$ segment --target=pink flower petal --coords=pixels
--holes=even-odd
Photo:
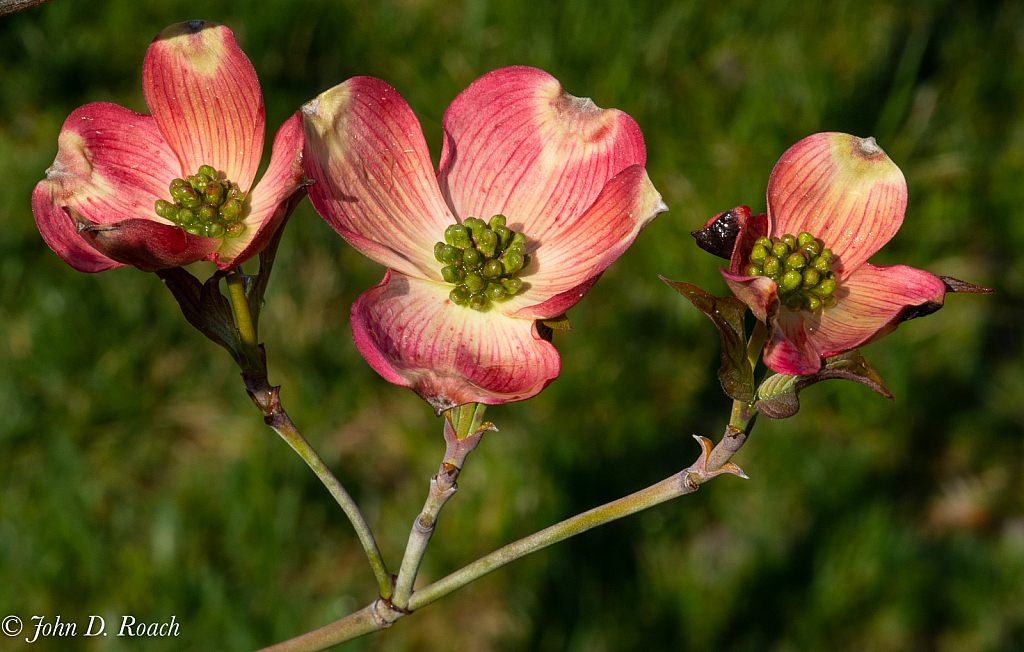
[[[600,110],[590,99],[573,97],[564,91],[557,80],[542,70],[525,67],[500,68],[478,79],[454,100],[442,119],[445,132],[438,182],[458,218],[478,217],[486,221],[495,214],[504,214],[510,226],[543,243],[570,226],[595,200],[609,179],[631,165],[645,165],[645,149],[640,129],[632,118],[619,110]]]
[[[592,205],[583,215],[550,241],[541,243],[529,267],[519,276],[530,286],[519,294],[497,305],[502,312],[513,317],[529,319],[546,319],[562,314],[578,301],[595,282],[601,273],[625,251],[644,227],[667,207],[651,182],[645,169],[634,164],[610,180]]]
[[[327,91],[303,106],[305,133],[304,164],[307,176],[315,183],[308,191],[314,207],[342,237],[363,254],[378,262],[410,276],[440,280],[440,266],[433,254],[433,245],[443,239],[445,229],[455,222],[440,194],[432,171],[428,150],[417,119],[404,99],[386,83],[370,77],[356,77]]]
[[[769,278],[761,276],[752,277],[734,274],[720,268],[720,272],[735,296],[750,308],[759,321],[767,323],[777,308],[778,303],[776,283]]]
[[[248,216],[243,220],[247,228],[243,234],[234,238],[224,238],[223,244],[215,255],[215,260],[219,269],[226,270],[247,260],[262,251],[273,236],[282,221],[302,195],[296,196],[304,181],[302,165],[303,131],[301,119],[297,112],[279,128],[275,137],[269,167],[250,195]]]
[[[763,360],[767,366],[778,373],[790,375],[807,375],[816,373],[821,367],[821,355],[809,338],[806,323],[811,317],[806,312],[794,312],[777,304],[778,313],[771,323],[771,335],[766,343]]]
[[[196,20],[171,26],[160,32],[148,49],[143,68],[143,88],[147,103],[165,138],[176,154],[184,175],[194,174],[202,164],[211,165],[246,192],[250,189],[261,158],[265,135],[265,116],[263,100],[255,70],[237,44],[231,31],[222,25]]]
[[[840,133],[819,133],[803,139],[784,153],[771,174],[767,190],[768,212],[772,235],[793,234],[806,230],[821,239],[835,254],[841,267],[834,267],[840,279],[855,269],[892,238],[902,223],[907,201],[907,188],[902,172],[875,143],[873,138],[863,139]]]
[[[452,304],[447,297],[450,287],[444,284],[412,278],[389,270],[381,284],[361,295],[352,308],[352,328],[357,347],[374,369],[390,382],[413,389],[433,406],[437,413],[455,406],[471,402],[494,404],[526,399],[538,393],[559,374],[560,357],[552,345],[538,336],[533,320],[510,319],[494,309],[479,312]]]
[[[895,330],[899,323],[910,318],[933,312],[943,304],[946,287],[939,278],[925,271],[902,265],[883,267],[864,264],[846,278],[837,291],[838,302],[833,308],[825,309],[820,316],[810,316],[805,321],[811,342],[823,357],[867,344]]]
[[[152,116],[137,114],[114,104],[92,103],[75,110],[64,123],[58,141],[58,153],[44,180],[37,184],[32,197],[33,213],[43,238],[53,250],[77,270],[94,272],[121,266],[97,252],[76,233],[63,208],[69,205],[93,223],[115,222],[131,218],[149,219],[170,225],[154,213],[154,204],[157,199],[171,199],[168,188],[178,166],[175,156],[163,139]]]
[[[74,209],[69,206],[66,210],[69,219],[84,240],[107,258],[128,265],[132,265],[144,271],[155,271],[184,265],[204,259],[220,245],[221,240],[190,235],[178,226],[161,223],[153,220],[132,218],[113,223],[99,224],[92,223]]]

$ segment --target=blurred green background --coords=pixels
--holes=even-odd
[[[51,639],[35,647],[0,635],[0,650],[248,650],[327,624],[372,600],[376,587],[349,525],[311,471],[268,429],[249,400],[228,355],[191,329],[156,276],[127,268],[90,276],[72,270],[43,244],[30,213],[29,193],[54,158],[60,125],[73,108],[102,99],[145,112],[140,71],[147,44],[163,26],[197,17],[231,26],[261,78],[271,130],[314,95],[356,74],[383,77],[410,101],[437,160],[444,108],[475,77],[497,67],[522,63],[551,71],[570,92],[631,113],[646,134],[649,173],[670,207],[570,313],[575,331],[555,336],[563,361],[562,376],[536,399],[487,411],[499,427],[470,458],[458,494],[445,508],[421,575],[431,582],[515,538],[670,475],[697,458],[692,433],[719,436],[730,408],[717,383],[718,335],[707,319],[657,279],[658,273],[725,294],[716,259],[696,248],[688,234],[712,215],[742,203],[762,211],[768,173],[785,148],[816,130],[873,135],[906,174],[911,198],[903,230],[872,261],[909,264],[996,288],[995,296],[949,296],[946,308],[863,350],[897,398],[892,403],[852,383],[823,383],[803,392],[803,411],[788,421],[761,420],[736,460],[753,479],[720,478],[691,495],[555,546],[494,573],[383,631],[348,644],[351,650],[618,650],[1007,652],[1024,649],[1024,381],[1021,321],[1024,304],[1024,8],[1019,2],[701,1],[383,0],[229,1],[57,0],[0,20],[0,553],[0,613],[84,622],[89,616],[180,622],[178,639]],[[261,327],[275,382],[292,417],[361,504],[393,569],[443,450],[439,421],[411,391],[387,385],[357,354],[349,334],[348,307],[384,273],[338,238],[306,202],[285,232]]]

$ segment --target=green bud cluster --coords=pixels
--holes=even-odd
[[[192,235],[208,237],[237,237],[245,231],[246,227],[241,218],[244,195],[237,186],[227,180],[219,180],[217,171],[211,166],[203,164],[195,175],[190,175],[184,179],[176,178],[170,182],[169,191],[174,203],[161,199],[155,202],[155,214],[173,222]]]
[[[492,302],[514,295],[522,288],[522,280],[516,277],[517,273],[529,264],[530,257],[525,254],[525,235],[507,228],[505,216],[495,214],[487,224],[480,218],[467,218],[463,224],[450,225],[444,232],[445,242],[436,242],[434,249],[435,258],[444,265],[441,270],[444,280],[455,285],[449,296],[453,303],[482,311]]]
[[[775,281],[780,301],[789,309],[816,312],[835,305],[836,280],[831,268],[834,258],[833,253],[808,232],[802,232],[797,236],[787,234],[770,239],[766,237],[759,238],[752,249],[744,273],[748,276],[765,276]]]

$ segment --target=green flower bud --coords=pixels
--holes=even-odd
[[[810,233],[805,231],[806,232],[800,232],[797,237],[797,245],[801,247],[809,243],[816,241],[815,237]]]
[[[169,209],[176,209],[176,207],[171,203],[165,200],[159,199],[155,201],[154,210],[158,216],[166,218],[166,214]]]
[[[757,265],[752,263],[745,268],[744,273],[747,276],[762,276],[763,272],[762,268]]]
[[[506,252],[511,253],[517,253],[521,255],[525,254],[525,243],[521,242],[515,242],[513,238],[513,242],[511,242],[505,250]]]
[[[802,252],[794,252],[785,259],[785,266],[787,270],[800,270],[807,266],[807,260],[805,256]]]
[[[452,245],[449,244],[444,246],[442,253],[442,262],[448,265],[453,265],[461,262],[462,251]]]
[[[784,305],[791,310],[796,311],[801,309],[803,305],[803,298],[798,294],[791,294],[781,299]]]
[[[454,303],[458,305],[463,306],[469,302],[470,296],[469,290],[463,285],[458,285],[449,293],[449,299]]]
[[[513,232],[511,243],[511,245],[522,244],[525,250],[526,239],[525,235],[521,232]]]
[[[219,214],[222,219],[226,221],[235,221],[241,218],[242,206],[238,200],[229,197],[219,208]]]
[[[482,310],[486,307],[488,302],[486,294],[483,292],[472,293],[469,302],[469,308],[476,310]]]
[[[186,180],[196,192],[201,193],[205,192],[210,179],[204,175],[189,175]]]
[[[241,202],[245,199],[245,195],[238,187],[232,187],[228,192],[228,198],[236,200]]]
[[[763,272],[766,276],[773,277],[778,276],[781,268],[779,258],[774,256],[770,256],[764,260],[763,267]]]
[[[769,249],[760,244],[755,244],[750,253],[750,262],[758,265],[762,265],[769,254]]]
[[[820,279],[820,274],[814,267],[808,267],[802,271],[802,279],[801,288],[808,289],[812,288],[817,285]]]
[[[486,296],[492,301],[497,301],[505,297],[506,292],[503,286],[498,283],[489,283],[486,289]]]
[[[830,296],[822,299],[823,306],[826,308],[831,308],[835,306],[837,302],[836,296]]]
[[[223,203],[227,196],[227,192],[222,184],[216,181],[212,181],[207,185],[204,197],[204,202],[218,207]]]
[[[453,265],[449,265],[441,268],[441,273],[444,280],[449,283],[456,284],[462,281],[465,275],[464,271],[460,267]]]
[[[812,293],[823,299],[830,297],[835,292],[836,284],[834,280],[829,278],[820,281],[817,286],[812,289]]]
[[[774,243],[771,251],[774,256],[780,259],[784,259],[788,256],[790,252],[790,247],[784,242],[781,241]]]
[[[497,231],[497,226],[506,226],[506,217],[500,214],[498,214],[491,217],[489,221],[489,226],[492,230]]]
[[[498,239],[497,251],[504,251],[509,246],[512,235],[512,231],[504,225],[499,224],[494,228],[492,229]]]
[[[805,305],[808,310],[812,312],[818,312],[822,307],[822,300],[816,296],[812,294],[806,294],[805,297]]]
[[[204,175],[211,180],[216,180],[218,177],[218,173],[212,166],[208,165],[202,165],[198,170],[198,174]]]
[[[489,279],[495,279],[501,276],[503,272],[503,268],[501,262],[497,260],[489,260],[483,267],[482,273],[484,278]]]
[[[179,178],[175,178],[170,182],[169,187],[172,191],[176,187],[182,187],[186,186],[191,187],[188,182],[183,179]]]
[[[181,221],[179,213],[181,211],[175,206],[171,204],[171,207],[165,211],[164,217],[169,220],[175,223],[180,225]]]
[[[204,223],[216,222],[219,215],[217,208],[203,203],[196,212],[199,220]]]
[[[501,281],[503,287],[508,295],[515,295],[522,287],[523,283],[521,279],[517,278],[512,278],[508,279],[505,279]]]
[[[192,235],[206,237],[206,231],[205,226],[197,224],[191,224],[187,225],[182,224],[182,228],[188,233]]]
[[[225,229],[223,225],[218,222],[214,222],[206,225],[207,237],[220,237],[224,235]]]
[[[486,286],[486,282],[481,274],[477,273],[467,273],[464,280],[464,284],[471,293],[482,292]]]
[[[194,211],[189,208],[183,208],[178,211],[178,223],[183,226],[192,225],[198,225],[199,223],[198,219]]]
[[[442,242],[437,242],[434,246],[434,253],[435,259],[439,262],[444,263],[442,256],[446,244]]]
[[[498,242],[498,238],[494,231],[485,228],[474,234],[477,243],[477,247],[488,259],[494,255]]]
[[[807,254],[808,257],[812,259],[816,257],[819,253],[821,248],[817,241],[812,241],[812,242],[802,245],[799,250]]]
[[[474,240],[478,238],[480,232],[487,226],[480,218],[471,217],[463,221],[463,226],[469,230]]]
[[[797,248],[797,241],[796,237],[790,234],[784,234],[781,239],[791,250]]]
[[[447,243],[461,248],[465,248],[471,246],[471,241],[469,231],[462,225],[455,224],[447,227],[444,237]]]
[[[190,208],[196,208],[202,203],[198,194],[190,185],[179,185],[171,187],[170,192],[172,196],[179,205]]]
[[[467,270],[472,270],[479,269],[483,263],[484,259],[481,253],[476,249],[472,247],[467,247],[463,253],[463,262]]]
[[[799,288],[802,282],[802,276],[799,271],[790,270],[785,273],[779,283],[780,287],[783,292],[791,292]]]
[[[819,255],[813,259],[811,266],[815,269],[821,274],[825,274],[828,273],[830,267],[829,263],[824,256]]]
[[[755,244],[764,247],[769,252],[772,248],[774,243],[767,237],[761,237],[757,239]]]
[[[242,222],[230,222],[225,225],[225,235],[228,237],[237,237],[243,234],[246,229],[246,225]]]
[[[512,253],[506,253],[506,254],[501,261],[502,268],[505,275],[511,275],[516,273],[523,267],[524,259],[522,255],[514,252]]]
[[[826,248],[821,251],[819,255],[827,261],[828,265],[832,264],[834,260],[834,256],[831,250]]]

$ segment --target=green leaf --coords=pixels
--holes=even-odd
[[[541,320],[546,326],[556,331],[570,331],[572,330],[567,313],[562,313],[562,314],[549,319]]]
[[[744,319],[747,308],[741,301],[732,297],[716,297],[691,284],[674,281],[661,277],[668,285],[688,299],[700,310],[711,319],[719,330],[722,344],[721,364],[718,375],[725,393],[735,400],[749,402],[754,396],[753,369],[748,358]]]
[[[859,350],[855,349],[825,358],[821,369],[813,375],[795,376],[775,374],[765,379],[757,389],[757,400],[753,407],[760,413],[774,419],[788,418],[796,414],[800,407],[798,395],[803,388],[827,379],[844,379],[853,381],[863,385],[887,398],[893,399],[878,374],[865,362]]]

